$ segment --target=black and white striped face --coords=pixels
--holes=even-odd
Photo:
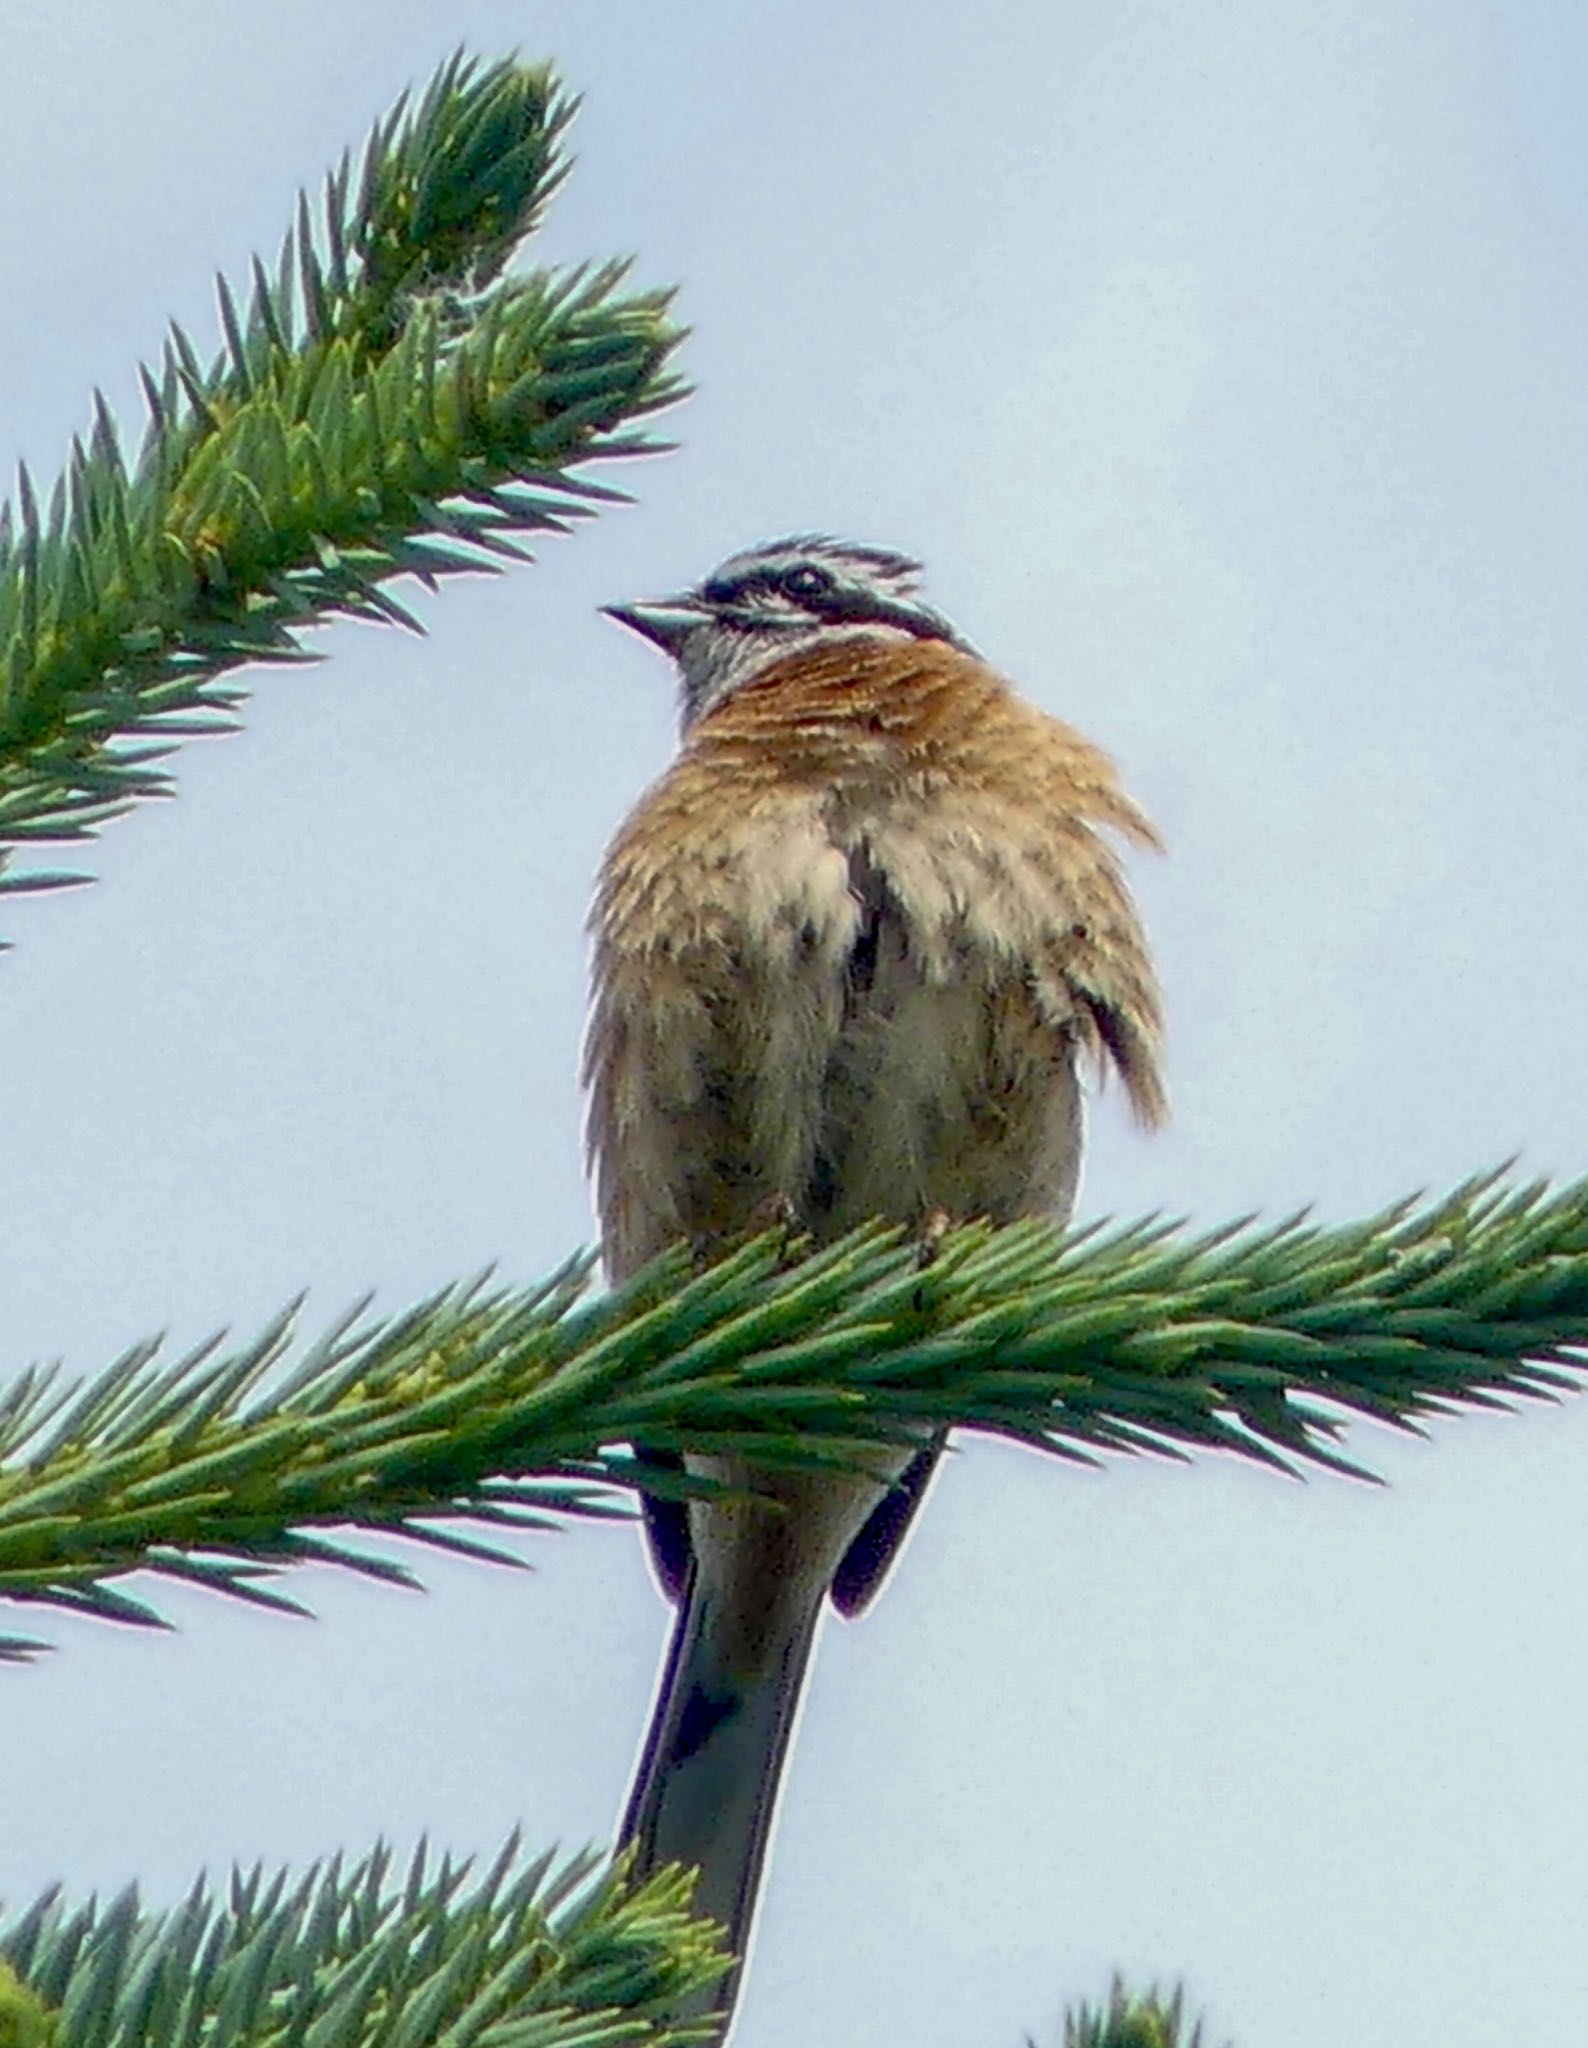
[[[791,537],[733,555],[693,590],[667,600],[605,607],[606,613],[650,640],[675,660],[681,677],[681,721],[684,729],[764,666],[836,633],[885,632],[967,646],[949,623],[920,599],[920,564],[888,550],[813,535]]]

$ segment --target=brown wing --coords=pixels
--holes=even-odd
[[[858,922],[843,859],[824,834],[818,808],[806,794],[741,773],[711,773],[686,755],[630,816],[603,865],[593,916],[593,990],[584,1072],[590,1095],[588,1137],[608,1271],[619,1281],[673,1242],[726,1242],[747,1228],[770,1197],[796,1199],[809,1180],[821,1083],[842,1014],[844,964]]]

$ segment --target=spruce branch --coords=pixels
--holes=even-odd
[[[773,1464],[853,1463],[871,1447],[961,1425],[1085,1461],[1107,1452],[1233,1451],[1291,1473],[1309,1464],[1364,1478],[1339,1441],[1352,1415],[1415,1430],[1424,1417],[1576,1391],[1588,1362],[1588,1184],[1511,1186],[1489,1173],[1432,1202],[1404,1201],[1365,1221],[1327,1229],[1298,1216],[1264,1227],[1247,1220],[1200,1234],[1159,1218],[1062,1237],[1042,1223],[955,1231],[925,1268],[906,1234],[876,1224],[798,1261],[775,1231],[701,1272],[679,1250],[615,1294],[590,1298],[586,1259],[528,1291],[463,1284],[384,1322],[346,1317],[292,1364],[296,1306],[249,1344],[160,1363],[157,1343],[136,1345],[85,1387],[30,1370],[0,1398],[0,1596],[158,1626],[156,1611],[109,1581],[139,1566],[291,1611],[273,1576],[293,1561],[328,1561],[408,1584],[406,1567],[326,1533],[348,1527],[501,1558],[458,1524],[541,1528],[568,1514],[621,1513],[622,1488],[694,1483],[645,1467],[614,1445],[745,1454]],[[37,1643],[0,1638],[0,1654],[24,1657]]]
[[[422,1843],[404,1873],[394,1873],[389,1851],[380,1846],[344,1874],[340,1858],[302,1874],[234,1872],[224,1900],[201,1880],[175,1910],[147,1911],[132,1886],[107,1905],[69,1906],[51,1890],[0,1928],[0,2039],[38,2048],[169,2048],[198,2041],[220,2048],[411,2048],[442,2042],[490,2048],[680,2048],[701,2033],[665,2019],[678,2000],[719,1980],[728,1962],[713,1925],[689,1917],[690,1877],[670,1871],[631,1889],[590,1853],[556,1868],[550,1855],[524,1864],[516,1835],[471,1885],[471,1864],[444,1858],[433,1871]]]
[[[1065,2014],[1063,2048],[1211,2048],[1200,2019],[1192,2024],[1186,2020],[1183,1988],[1178,1987],[1166,2001],[1154,1989],[1142,1997],[1130,1992],[1116,1976],[1104,2007],[1083,2005]],[[1025,2048],[1038,2048],[1028,2035]]]
[[[356,180],[348,155],[327,179],[318,230],[304,196],[272,274],[256,257],[245,311],[223,276],[216,285],[224,346],[207,366],[175,325],[157,374],[142,370],[149,419],[141,453],[130,472],[104,398],[44,507],[24,467],[15,504],[0,511],[0,867],[19,848],[85,839],[138,800],[170,792],[164,761],[180,738],[231,730],[245,693],[232,677],[244,663],[311,661],[300,634],[338,614],[418,626],[388,586],[402,574],[424,583],[526,556],[520,535],[558,532],[622,493],[587,479],[576,466],[660,448],[633,424],[683,395],[667,366],[679,339],[662,292],[624,293],[624,264],[505,278],[502,269],[566,174],[560,145],[575,107],[546,67],[475,63],[455,56],[414,108],[402,102],[372,133]],[[40,870],[0,876],[0,890],[56,888],[88,877]]]

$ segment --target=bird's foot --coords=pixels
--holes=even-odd
[[[956,1220],[946,1210],[939,1207],[931,1210],[924,1216],[918,1230],[915,1248],[916,1266],[923,1269],[934,1262],[944,1239]]]
[[[694,1239],[691,1247],[696,1265],[707,1265],[759,1237],[774,1233],[778,1234],[777,1258],[780,1267],[791,1264],[808,1247],[805,1228],[791,1198],[779,1192],[764,1196],[754,1204],[741,1228],[725,1233],[704,1233]]]

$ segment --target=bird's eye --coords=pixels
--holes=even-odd
[[[802,563],[785,570],[779,579],[781,589],[789,596],[801,602],[821,597],[833,589],[833,577],[824,569],[811,563]]]

